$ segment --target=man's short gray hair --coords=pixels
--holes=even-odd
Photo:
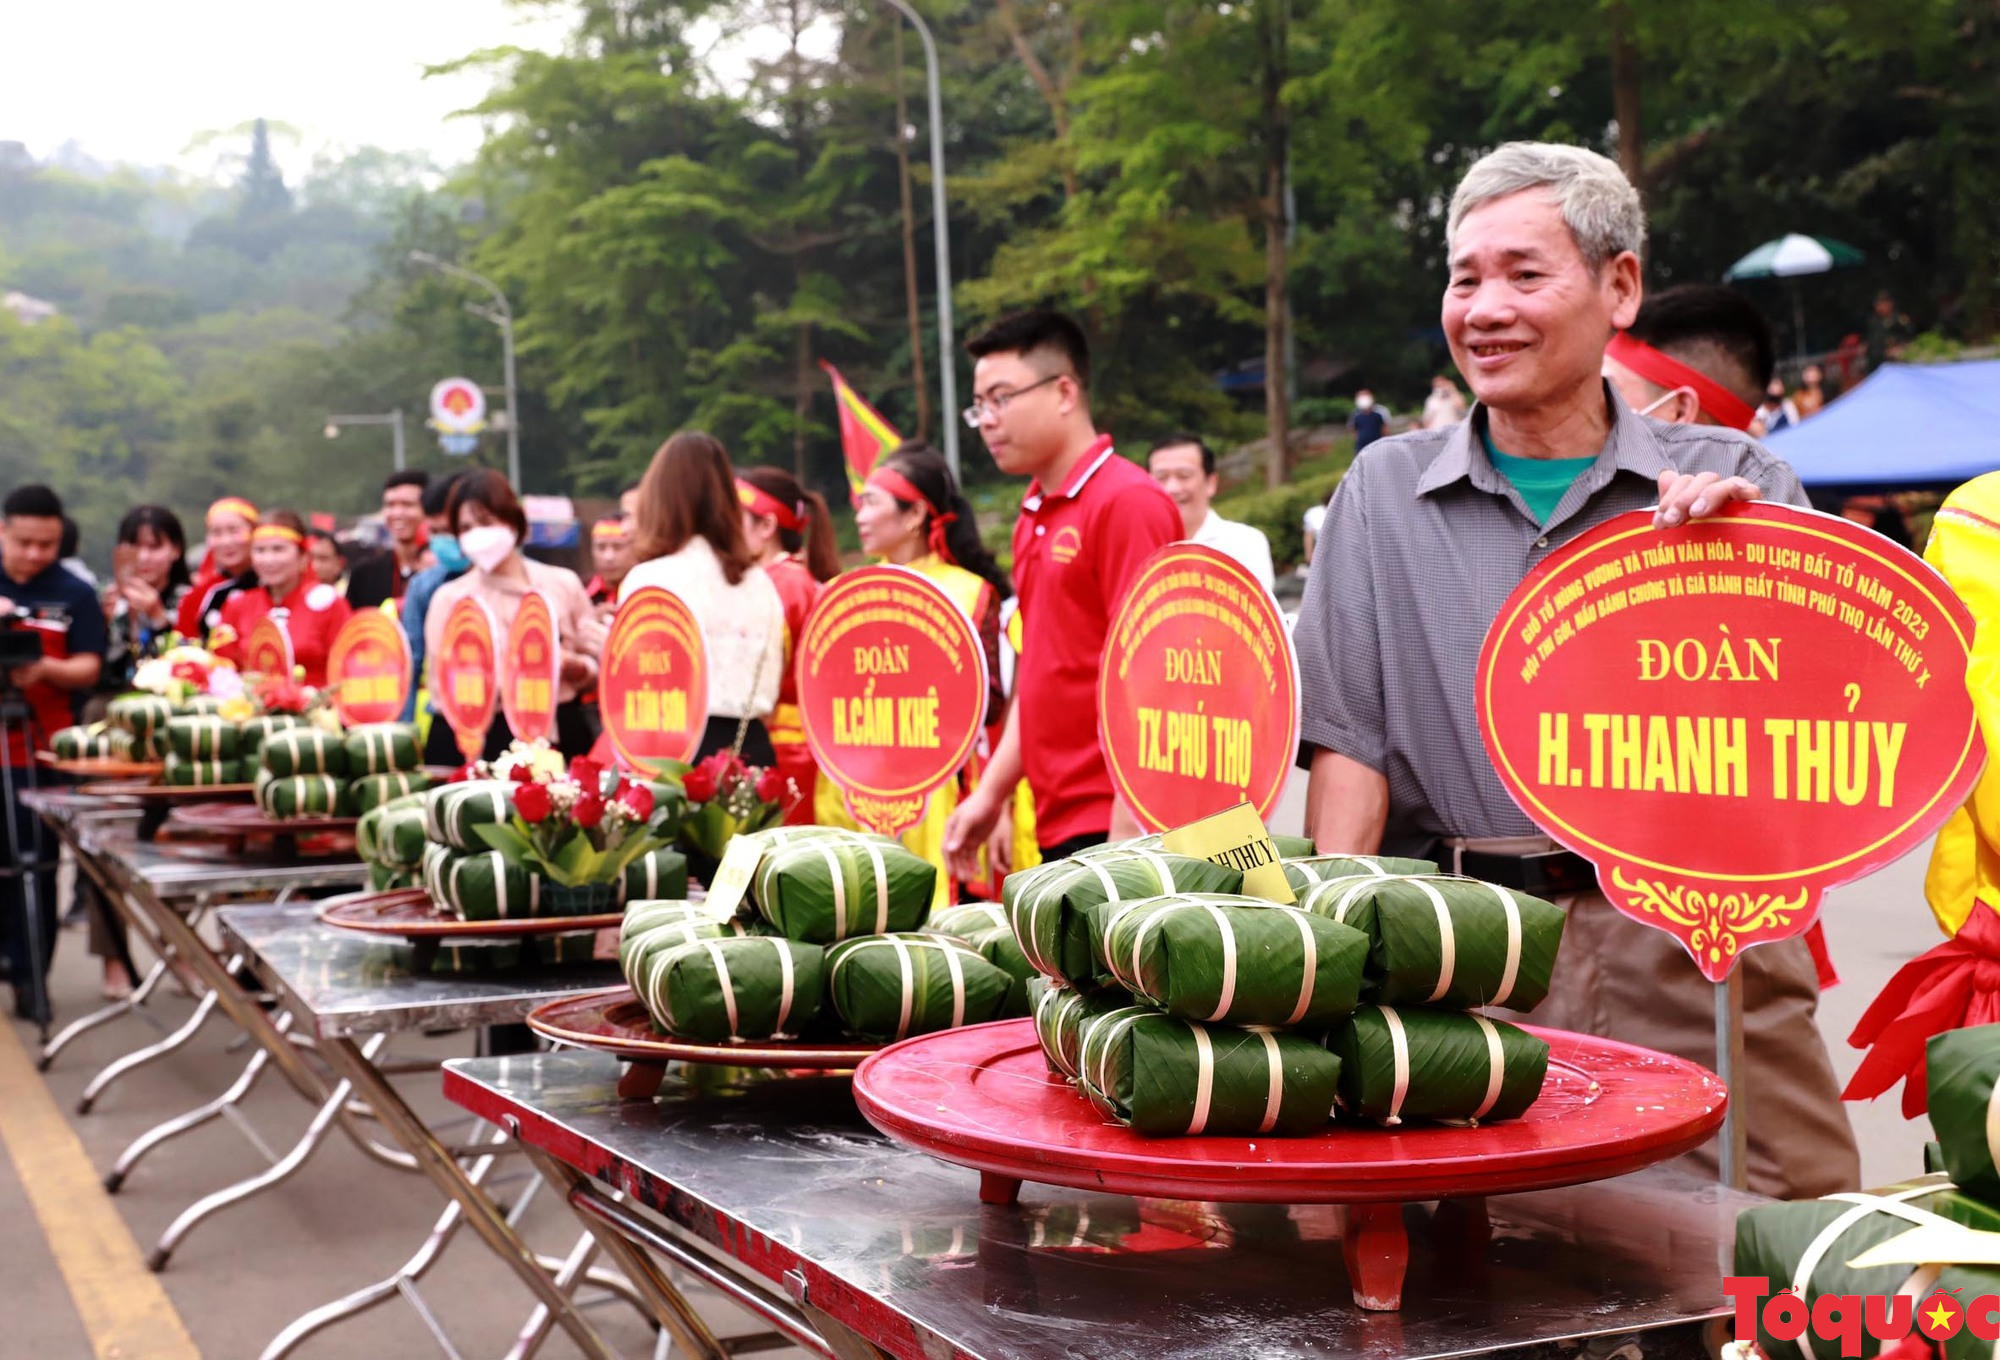
[[[1461,180],[1452,197],[1447,222],[1447,247],[1453,246],[1460,223],[1471,210],[1491,201],[1531,189],[1547,189],[1557,201],[1564,221],[1587,264],[1595,271],[1622,252],[1642,253],[1647,225],[1641,198],[1615,162],[1585,148],[1555,143],[1513,142],[1502,145],[1476,162]]]

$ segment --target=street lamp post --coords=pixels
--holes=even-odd
[[[337,414],[327,416],[324,433],[329,440],[336,438],[344,426],[390,426],[393,434],[393,453],[394,469],[399,472],[407,467],[404,414],[400,408],[384,414]]]
[[[943,435],[945,456],[955,476],[959,473],[960,461],[955,372],[955,347],[943,130],[939,62],[935,41],[927,23],[906,0],[885,0],[915,27],[923,44],[927,72],[937,298],[939,365],[942,408],[939,426]]]
[[[496,325],[500,329],[503,347],[503,369],[509,481],[517,491],[522,490],[516,398],[516,374],[512,312],[505,294],[494,281],[473,271],[424,251],[412,250],[408,257],[411,262],[429,267],[485,288],[493,298],[493,306],[485,307],[469,303],[465,305],[469,312]]]

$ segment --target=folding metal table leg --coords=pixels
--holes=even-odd
[[[42,1051],[37,1060],[38,1070],[46,1072],[63,1049],[82,1035],[123,1016],[140,1012],[167,971],[165,959],[157,959],[130,995],[113,1001],[100,1009],[71,1022],[56,1033]]]
[[[182,1240],[199,1223],[216,1212],[276,1186],[296,1173],[315,1151],[338,1116],[352,1088],[345,1080],[336,1084],[314,1116],[303,1136],[283,1158],[264,1172],[205,1197],[182,1212],[161,1237],[147,1262],[154,1272],[162,1271]],[[390,1038],[386,1034],[371,1036],[363,1057],[373,1056]]]
[[[57,835],[71,850],[78,869],[93,885],[106,901],[127,922],[128,930],[135,927],[157,956],[155,963],[131,994],[70,1023],[44,1045],[38,1059],[38,1069],[46,1072],[60,1051],[80,1036],[126,1014],[145,1014],[139,1009],[145,1005],[166,970],[165,954],[151,925],[128,904],[92,853],[86,849],[74,830],[58,828]]]
[[[221,1096],[184,1114],[156,1126],[132,1142],[120,1155],[103,1180],[108,1193],[116,1194],[133,1168],[154,1148],[219,1116],[242,1099],[255,1084],[270,1059],[266,1051],[260,1047],[251,1057],[235,1082]],[[294,1018],[286,1013],[275,1022],[280,1033],[289,1032]],[[277,1159],[260,1147],[273,1162]]]
[[[88,1114],[104,1091],[119,1078],[184,1046],[202,1026],[219,1003],[218,993],[211,989],[200,1001],[186,1022],[163,1040],[131,1053],[113,1062],[95,1076],[80,1095],[77,1107],[79,1114]],[[232,972],[243,963],[242,956],[236,955],[225,967]]]
[[[497,1207],[434,1136],[349,1038],[330,1038],[321,1044],[322,1057],[365,1099],[389,1133],[418,1159],[420,1166],[442,1193],[462,1207],[467,1223],[497,1256],[509,1266],[591,1360],[615,1360],[615,1353],[559,1287]]]

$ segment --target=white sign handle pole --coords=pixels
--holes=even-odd
[[[1740,959],[1724,981],[1714,984],[1717,1064],[1717,1073],[1730,1095],[1719,1137],[1719,1178],[1722,1183],[1737,1189],[1747,1189],[1747,1135],[1739,1098],[1747,1086],[1744,1067],[1744,984]]]

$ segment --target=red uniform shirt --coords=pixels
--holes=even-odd
[[[1031,482],[1013,533],[1014,572],[1024,632],[1015,688],[1024,772],[1035,798],[1037,838],[1044,847],[1109,831],[1114,794],[1098,737],[1098,678],[1108,627],[1146,559],[1185,534],[1177,507],[1144,470],[1115,454],[1110,436],[1102,436],[1088,449],[1066,486],[1050,492]]]
[[[291,643],[295,665],[303,667],[305,684],[320,688],[326,684],[328,656],[336,634],[352,615],[352,608],[333,587],[304,578],[285,599],[274,606],[266,589],[261,586],[232,595],[222,608],[223,622],[234,631],[234,638],[216,651],[219,656],[241,665],[245,643],[252,628],[276,607],[287,611],[282,623]]]
[[[765,570],[781,598],[786,626],[786,653],[778,705],[766,724],[780,770],[798,787],[801,798],[786,811],[785,822],[790,825],[811,824],[814,818],[813,793],[817,780],[817,767],[805,738],[797,700],[795,649],[806,620],[825,587],[798,558],[786,555],[765,564]]]

